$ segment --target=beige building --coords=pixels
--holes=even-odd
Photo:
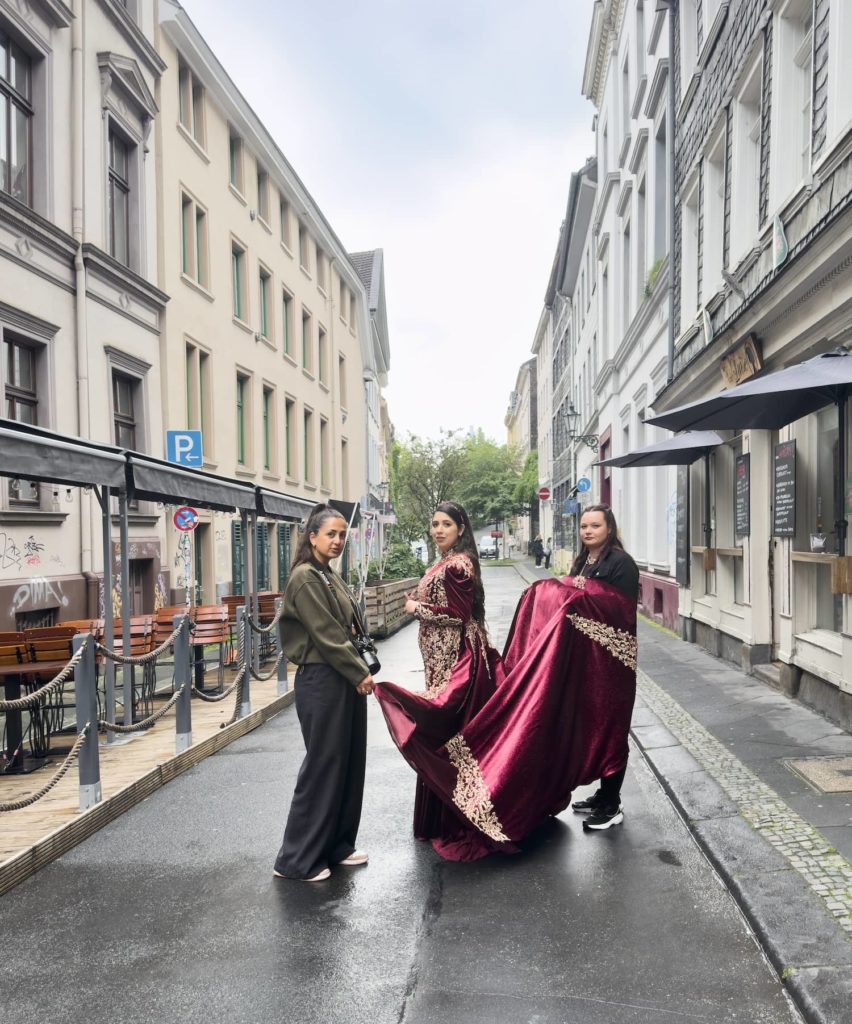
[[[510,393],[510,401],[504,421],[507,431],[507,445],[520,453],[520,462],[522,467],[528,456],[538,448],[538,417],[537,408],[538,396],[536,359],[532,358],[523,363],[519,369],[514,390]],[[539,505],[537,501],[529,514],[514,516],[511,522],[511,531],[518,549],[524,552],[539,531]]]
[[[163,447],[160,409],[159,338],[167,296],[157,287],[156,168],[158,157],[155,92],[165,65],[154,47],[153,7],[107,0],[76,0],[72,9],[56,0],[0,1],[0,185],[0,380],[6,417],[66,433],[159,453]],[[0,485],[0,628],[9,629],[99,613],[99,574],[102,570],[100,511],[91,493],[14,479]],[[153,606],[159,581],[164,588],[162,517],[145,508],[134,511],[130,534],[134,555],[130,581]]]

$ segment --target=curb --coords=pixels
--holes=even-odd
[[[52,861],[58,858],[175,778],[205,759],[261,725],[294,702],[295,693],[292,689],[249,715],[222,729],[184,751],[164,761],[125,787],[57,829],[0,866],[0,895],[9,891]]]
[[[824,909],[799,873],[740,815],[736,804],[661,722],[650,708],[642,707],[641,725],[632,726],[630,735],[696,841],[740,909],[794,1004],[809,1024],[849,1024],[852,1018],[852,945]]]

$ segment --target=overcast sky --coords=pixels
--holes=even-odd
[[[566,204],[570,175],[593,150],[592,107],[580,94],[592,0],[420,0],[338,0],[276,4],[258,0],[182,0],[187,12],[289,159],[348,250],[384,249],[391,357],[389,409],[398,434],[437,435],[440,428],[480,427],[499,442],[505,441],[504,417],[519,365],[528,359]]]

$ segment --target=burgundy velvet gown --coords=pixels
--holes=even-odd
[[[628,761],[628,734],[636,687],[636,605],[625,594],[605,582],[581,577],[537,581],[521,596],[501,663],[491,659],[491,671],[497,686],[483,701],[484,686],[476,692],[476,706],[438,704],[387,682],[375,690],[395,743],[436,799],[462,817],[477,835],[465,834],[463,842],[443,843],[440,836],[430,835],[437,852],[449,860],[473,860],[492,852],[515,852],[517,843],[545,818],[567,808],[573,789],[623,769]],[[448,678],[461,690],[455,667]],[[429,639],[421,633],[421,647]]]

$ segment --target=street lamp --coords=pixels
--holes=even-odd
[[[563,411],[563,416],[565,420],[568,434],[568,440],[574,442],[581,442],[587,445],[593,452],[597,453],[599,448],[599,435],[595,434],[576,434],[579,418],[579,413],[574,409],[573,402],[569,402],[567,409]]]

